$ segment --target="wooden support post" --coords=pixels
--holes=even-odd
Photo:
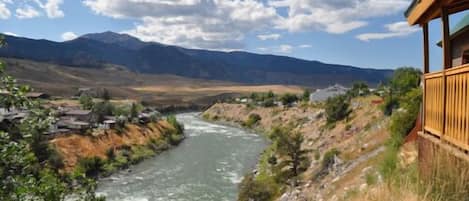
[[[423,86],[423,99],[421,111],[422,128],[422,132],[425,132],[425,128],[426,122],[425,118],[427,106],[426,108],[426,85],[425,74],[429,73],[429,34],[428,23],[424,23],[422,26],[423,34],[423,55],[424,53],[423,70],[422,80]]]
[[[441,9],[442,23],[443,36],[442,43],[443,51],[444,69],[448,69],[451,68],[452,64],[451,46],[449,26],[449,20],[448,11],[446,7],[442,7]]]
[[[446,125],[447,97],[447,84],[446,69],[448,69],[452,66],[451,61],[451,56],[449,28],[449,19],[448,12],[447,8],[443,6],[441,9],[442,29],[443,37],[442,41],[443,49],[443,59],[444,63],[443,78],[443,110],[442,129],[441,140],[445,140],[446,130]]]

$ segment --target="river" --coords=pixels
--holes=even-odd
[[[178,120],[184,124],[187,139],[177,147],[162,153],[154,158],[148,159],[137,165],[131,167],[129,171],[122,171],[99,181],[97,193],[101,195],[105,195],[108,201],[236,201],[238,190],[238,185],[241,181],[244,174],[254,169],[260,154],[268,144],[264,138],[251,132],[238,128],[206,122],[199,118],[199,113],[184,113],[176,116]]]

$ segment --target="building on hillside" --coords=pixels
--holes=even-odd
[[[26,94],[26,98],[27,97],[31,99],[49,99],[50,97],[51,96],[45,93],[37,92],[30,92]]]
[[[421,178],[427,178],[432,179],[436,170],[439,168],[435,162],[443,158],[448,159],[445,167],[455,167],[451,170],[462,171],[464,166],[469,168],[469,90],[467,90],[469,85],[469,65],[467,62],[467,54],[469,41],[468,23],[469,17],[466,17],[450,32],[450,15],[462,12],[469,9],[469,0],[414,0],[405,14],[410,25],[419,25],[423,31],[423,88],[422,127],[421,132],[418,132],[418,143],[419,167]],[[430,72],[429,45],[430,47],[429,28],[429,23],[436,19],[440,20],[442,37],[441,46],[443,50],[443,63],[442,70]],[[462,172],[455,172],[454,175],[462,175]]]
[[[66,110],[64,114],[66,118],[74,120],[79,121],[89,122],[90,121],[92,116],[91,113],[92,113],[91,110],[83,110],[77,109],[73,109],[68,111],[67,112]]]
[[[346,93],[348,89],[338,84],[336,84],[336,85],[328,87],[324,89],[319,89],[315,91],[316,92],[310,94],[310,102],[319,102],[326,101],[328,98],[333,97],[340,95],[342,95]]]
[[[451,30],[450,39],[451,49],[452,67],[455,67],[469,63],[469,14],[465,14],[467,15]],[[438,46],[442,47],[442,42],[438,42]]]

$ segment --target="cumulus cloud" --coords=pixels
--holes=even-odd
[[[387,32],[377,33],[367,33],[361,34],[357,36],[358,39],[364,41],[377,40],[396,37],[402,37],[410,35],[420,30],[418,28],[409,26],[407,22],[403,21],[399,22],[385,25]]]
[[[61,18],[65,15],[63,11],[61,10],[60,5],[63,4],[63,0],[49,0],[45,1],[45,3],[40,0],[34,0],[46,13],[49,18]]]
[[[1,2],[0,3],[0,19],[8,19],[10,17],[11,13],[9,9],[7,8],[5,3]]]
[[[293,49],[294,48],[290,45],[286,45],[284,44],[285,45],[280,45],[277,50],[275,50],[276,52],[283,53],[291,53]]]
[[[67,41],[76,39],[78,36],[73,32],[66,32],[62,34],[61,37],[64,41]]]
[[[40,16],[40,14],[37,10],[32,7],[28,5],[22,8],[17,8],[16,11],[16,17],[20,19],[28,19],[38,17]]]
[[[366,19],[394,14],[406,8],[409,4],[411,0],[271,0],[269,5],[279,8],[288,8],[288,16],[284,17],[277,21],[277,28],[284,29],[294,32],[309,30],[319,30],[331,33],[338,34],[347,32],[368,25]]]
[[[267,33],[280,30],[286,30],[290,32],[321,31],[337,34],[345,33],[368,25],[368,19],[399,13],[408,6],[411,0],[83,0],[83,4],[99,15],[120,19],[132,19],[137,21],[134,27],[124,32],[146,41],[153,41],[173,45],[178,45],[195,48],[214,49],[243,49],[246,34],[255,32],[260,33]],[[261,40],[275,40],[282,36],[275,34],[261,34],[256,36]],[[279,10],[287,10],[286,15]]]
[[[159,42],[167,44],[181,45],[195,48],[218,49],[243,49],[244,46],[243,41],[246,33],[256,30],[260,30],[273,25],[273,19],[278,18],[276,9],[256,0],[233,1],[221,0],[175,0],[171,1],[165,0],[85,0],[84,4],[92,9],[95,13],[115,18],[129,18],[142,20],[132,29],[124,31],[131,35],[141,38],[142,40]]]
[[[302,48],[311,48],[312,46],[308,44],[302,44],[304,45],[300,45],[297,47]]]
[[[266,40],[277,40],[282,36],[279,34],[262,34],[264,35],[260,34],[262,35],[257,35],[257,37],[261,40],[265,41]]]

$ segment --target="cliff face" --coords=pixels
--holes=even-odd
[[[131,124],[128,124],[124,132],[119,135],[115,130],[111,130],[101,133],[97,136],[87,136],[76,134],[69,135],[51,140],[50,143],[63,158],[64,170],[67,172],[73,171],[80,159],[86,158],[97,157],[108,160],[107,151],[111,149],[116,149],[125,146],[129,147],[146,145],[153,140],[158,140],[163,137],[163,133],[169,130],[175,130],[170,124],[165,121],[160,121],[156,123],[151,123],[145,126],[139,126]]]
[[[297,125],[295,129],[300,131],[304,137],[303,149],[313,150],[308,154],[312,164],[301,176],[300,186],[293,188],[285,186],[286,190],[279,200],[337,200],[361,189],[366,189],[366,178],[373,176],[374,180],[381,181],[375,165],[382,155],[384,142],[390,137],[387,128],[389,118],[384,116],[378,106],[372,102],[381,98],[373,96],[353,99],[351,105],[352,113],[347,120],[337,122],[333,128],[326,128],[326,115],[321,106],[301,106],[288,108],[276,107],[269,108],[261,107],[249,107],[243,104],[216,104],[204,112],[204,117],[211,120],[235,122],[242,125],[251,114],[257,114],[262,118],[254,128],[267,133],[275,126],[284,125],[291,123]],[[324,154],[332,149],[337,149],[340,153],[335,159],[333,167],[327,171],[326,175],[317,178]]]

